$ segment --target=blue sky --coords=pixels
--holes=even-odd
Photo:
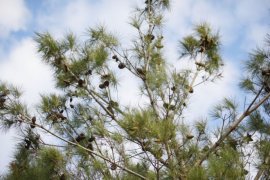
[[[79,37],[85,36],[86,28],[93,27],[98,24],[105,24],[108,29],[115,33],[123,43],[127,43],[134,34],[134,32],[128,24],[129,18],[133,7],[142,5],[145,0],[38,0],[0,0],[0,80],[11,82],[21,87],[25,91],[24,101],[33,105],[38,102],[39,97],[39,93],[53,92],[53,83],[52,74],[49,68],[42,63],[39,56],[36,52],[36,45],[33,40],[34,32],[40,32],[49,31],[57,38],[61,37],[64,33],[71,31],[75,32]],[[198,88],[191,99],[190,111],[185,115],[194,119],[207,114],[210,107],[224,97],[230,96],[236,97],[237,84],[241,78],[243,62],[248,59],[248,54],[253,49],[263,45],[263,40],[266,34],[270,32],[270,0],[172,0],[171,10],[166,13],[164,31],[166,46],[164,52],[169,61],[176,66],[181,66],[180,61],[176,61],[178,56],[177,52],[178,42],[182,37],[191,33],[195,24],[206,21],[210,23],[212,27],[220,32],[222,43],[221,52],[226,65],[224,69],[224,78],[215,84],[205,85]],[[11,159],[12,149],[17,136],[13,133],[0,134],[1,141],[0,154],[0,172],[4,170],[7,164]],[[135,98],[137,93],[130,91],[134,85],[133,81],[129,81],[129,87],[123,88],[122,92],[131,92]],[[125,97],[129,95],[127,93],[123,93]],[[181,61],[186,65],[186,61]],[[191,112],[197,112],[195,115]],[[125,103],[133,103],[128,101]]]

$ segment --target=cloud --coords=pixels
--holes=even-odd
[[[37,19],[38,29],[45,30],[50,32],[56,36],[61,37],[61,35],[69,30],[79,35],[85,35],[86,30],[90,27],[94,27],[97,25],[105,25],[110,30],[118,34],[122,40],[126,39],[130,33],[130,27],[128,24],[131,9],[136,3],[136,1],[131,1],[119,0],[116,4],[114,1],[104,0],[99,3],[85,0],[79,0],[75,1],[70,1],[63,7],[59,11],[59,8],[52,8],[47,12],[40,12]],[[50,24],[50,26],[47,25]]]
[[[230,0],[226,1],[216,1],[212,0],[208,1],[190,0],[183,0],[179,1],[173,1],[172,11],[167,15],[168,23],[168,29],[172,36],[182,37],[186,35],[190,32],[194,25],[200,23],[204,21],[210,23],[213,28],[219,30],[222,39],[222,44],[228,47],[233,46],[231,45],[242,43],[243,45],[248,44],[254,45],[254,39],[257,42],[261,40],[261,36],[264,36],[266,31],[269,31],[269,23],[268,19],[270,12],[270,4],[268,0],[263,0],[259,2],[250,0],[244,0],[234,1]],[[262,35],[259,33],[263,33]],[[268,28],[267,30],[266,25]]]
[[[4,133],[0,133],[1,144],[0,153],[0,176],[8,170],[8,165],[10,161],[11,161],[13,157],[12,158],[13,151],[14,153],[15,144],[18,143],[14,137],[15,133],[14,130],[12,130],[5,134]]]
[[[245,38],[240,45],[241,49],[244,51],[250,52],[258,47],[260,48],[264,48],[265,44],[265,41],[266,35],[270,33],[270,26],[268,25],[262,25],[254,23],[255,24],[251,27],[248,27],[245,32]]]
[[[2,0],[0,2],[0,38],[8,37],[8,35],[12,32],[13,32],[26,29],[26,25],[29,20],[31,17],[31,15],[25,4],[24,0],[10,0],[6,1]]]
[[[237,23],[243,27],[241,31],[241,35],[244,37],[240,45],[241,49],[245,51],[251,51],[251,50],[264,45],[264,41],[266,34],[270,32],[269,15],[270,17],[270,2],[267,0],[261,0],[260,3],[250,0],[240,0],[235,8],[235,18],[237,21]]]
[[[247,24],[253,26],[254,24],[252,23],[256,23],[265,21],[268,23],[269,23],[269,19],[268,19],[270,11],[270,4],[269,0],[261,0],[258,2],[259,1],[249,0],[239,0],[236,4],[234,0],[230,3],[235,5],[235,18],[237,18],[237,21],[242,24]]]
[[[224,2],[222,1],[219,3],[215,3],[212,1],[202,1],[194,0],[192,1],[184,0],[182,1],[174,1],[172,11],[168,15],[168,20],[169,18],[168,24],[171,29],[177,30],[180,37],[184,36],[190,33],[194,26],[203,22],[207,22],[216,30],[220,30],[222,35],[222,40],[227,43],[227,41],[229,42],[233,41],[231,32],[238,27],[232,26],[235,22],[234,16]]]
[[[0,62],[0,74],[1,80],[15,85],[21,88],[24,93],[23,96],[23,101],[29,105],[36,105],[38,102],[40,93],[47,93],[53,91],[53,83],[52,74],[49,68],[42,63],[40,58],[36,52],[36,45],[31,38],[26,38],[12,45],[10,52],[4,56]],[[0,174],[5,173],[8,167],[8,163],[12,160],[13,156],[12,155],[14,151],[15,145],[19,141],[17,140],[15,130],[12,130],[5,134],[0,133],[1,144],[0,153]]]
[[[53,79],[52,74],[48,66],[46,66],[42,63],[40,58],[36,52],[36,45],[33,40],[29,38],[22,39],[22,41],[15,43],[13,48],[11,49],[9,54],[4,57],[0,63],[0,74],[1,80],[11,83],[17,86],[21,87],[24,93],[24,100],[28,103],[33,104],[37,103],[39,97],[39,93],[44,93],[48,91],[52,91],[53,87]]]

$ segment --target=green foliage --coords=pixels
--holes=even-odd
[[[270,173],[269,171],[270,165],[269,155],[270,147],[269,139],[264,139],[260,141],[256,144],[257,152],[258,150],[258,155],[260,159],[260,161],[257,165],[257,168],[263,172],[262,174],[262,178],[266,178],[269,177]]]
[[[269,58],[268,57],[266,53],[263,49],[258,49],[256,50],[252,53],[250,55],[251,60],[247,62],[246,67],[249,72],[251,72],[252,75],[256,75],[262,73],[260,72],[262,67],[266,62],[265,59]]]
[[[102,47],[98,47],[91,55],[94,60],[95,60],[95,64],[97,67],[102,66],[106,59],[107,59],[108,55],[108,54],[105,50],[105,48],[101,46]]]
[[[205,54],[206,58],[202,59],[199,59],[199,63],[198,61],[197,63],[198,66],[205,69],[205,71],[211,74],[219,70],[219,69],[223,64],[222,60],[219,54],[219,37],[218,33],[213,33],[209,25],[205,23],[202,24],[198,25],[197,25],[194,30],[195,31],[195,35],[189,35],[191,36],[184,37],[182,41],[180,41],[181,53],[181,57],[188,56],[196,60],[198,55],[202,55],[199,58],[203,57]]]
[[[211,113],[211,116],[216,119],[224,119],[224,114],[228,114],[228,116],[231,116],[230,119],[234,119],[237,109],[237,104],[232,100],[227,98],[223,98],[225,99],[219,104],[214,107]]]
[[[35,39],[37,43],[38,41],[38,52],[42,53],[43,60],[46,62],[50,62],[51,58],[59,57],[59,55],[61,55],[60,49],[61,51],[60,44],[60,43],[55,40],[54,39],[48,32],[44,33],[36,33],[36,37]]]
[[[164,57],[164,37],[162,36],[163,12],[170,7],[170,0],[146,0],[142,7],[137,9],[130,23],[135,29],[137,34],[130,48],[120,44],[117,38],[104,27],[89,28],[87,32],[87,39],[81,40],[71,33],[66,34],[62,39],[56,39],[49,33],[37,33],[35,38],[41,58],[53,69],[56,86],[60,92],[42,96],[36,112],[27,110],[27,106],[20,102],[21,91],[14,87],[1,82],[0,89],[0,115],[1,129],[7,130],[14,126],[18,128],[21,138],[18,149],[5,179],[136,179],[140,178],[157,179],[244,179],[248,173],[245,166],[255,159],[243,150],[246,146],[251,146],[259,157],[258,168],[263,170],[262,177],[268,175],[269,161],[269,100],[259,103],[269,92],[269,53],[264,49],[256,50],[247,64],[248,73],[241,83],[241,87],[257,97],[249,104],[245,102],[246,109],[242,115],[238,112],[239,108],[235,101],[227,98],[213,108],[212,118],[222,120],[215,123],[215,127],[210,126],[207,119],[201,120],[192,124],[185,113],[190,103],[190,98],[200,84],[215,80],[221,77],[221,71],[223,64],[220,54],[220,38],[218,33],[212,31],[210,25],[203,23],[196,26],[193,34],[183,38],[180,42],[181,57],[188,56],[194,68],[179,70]],[[137,105],[127,105],[119,89],[127,86],[118,75],[136,80],[143,102],[138,101]],[[246,125],[242,122],[241,117],[249,117]],[[53,136],[57,141],[47,141],[47,136]],[[61,147],[61,151],[50,146]],[[197,78],[203,74],[203,79]],[[124,90],[125,95],[130,93]],[[259,108],[261,104],[265,109]],[[260,138],[255,137],[259,133]]]
[[[196,132],[197,130],[198,134],[204,134],[206,131],[207,122],[203,120],[204,121],[197,121],[195,124]]]
[[[52,148],[49,149],[43,149],[40,153],[40,157],[37,162],[38,166],[42,172],[42,173],[39,174],[43,174],[44,172],[44,176],[51,177],[57,176],[61,170],[61,168],[65,167],[65,162],[64,158],[61,153],[57,150]]]
[[[179,43],[181,43],[181,50],[183,50],[182,55],[182,56],[191,55],[189,56],[194,57],[196,56],[195,52],[196,54],[195,50],[199,47],[200,43],[197,39],[192,36],[186,36],[188,37],[184,37],[183,41]]]
[[[240,87],[245,90],[248,91],[254,91],[255,89],[252,81],[248,78],[245,79],[241,81],[243,82],[240,83]]]
[[[247,72],[246,77],[241,83],[240,86],[245,90],[252,94],[256,95],[258,99],[259,98],[264,98],[268,94],[269,96],[270,88],[270,62],[269,49],[270,45],[269,36],[267,34],[265,47],[254,50],[250,55],[249,61],[246,62],[245,68]],[[246,124],[247,130],[253,133],[256,133],[259,138],[256,139],[253,148],[253,152],[254,150],[259,158],[259,162],[255,164],[258,170],[257,176],[263,178],[268,178],[270,174],[269,169],[270,156],[269,151],[269,142],[270,135],[269,126],[270,128],[269,120],[270,114],[269,97],[263,105],[263,109],[258,110],[254,112],[250,115]]]
[[[140,162],[142,163],[133,164],[129,163],[127,166],[127,167],[136,172],[139,173],[148,179],[151,180],[155,179],[155,173],[151,170],[149,168],[149,164],[145,161]],[[123,179],[126,180],[136,180],[139,179],[135,176],[131,175],[127,173],[126,172],[123,176]]]
[[[259,91],[262,86],[264,86],[263,94],[269,92],[270,76],[270,71],[269,69],[270,65],[270,61],[269,48],[270,44],[269,39],[266,39],[266,47],[264,48],[257,48],[254,52],[250,54],[250,59],[246,63],[245,68],[248,73],[247,74],[247,78],[243,80],[242,81],[240,85],[243,88],[251,93],[255,94]]]
[[[17,87],[4,83],[0,82],[0,119],[2,119],[0,122],[0,129],[5,131],[9,129],[14,126],[18,128],[22,120],[20,116],[22,114],[28,115],[28,110],[26,105],[21,102],[20,98],[22,93],[20,91]]]
[[[249,117],[248,124],[250,126],[248,126],[251,131],[257,131],[261,133],[265,133],[270,134],[270,129],[269,131],[270,126],[262,116],[260,112],[256,111]]]
[[[66,49],[66,51],[70,50],[71,51],[76,50],[77,46],[77,39],[75,35],[71,32],[72,33],[68,33],[65,38],[63,43],[61,44],[63,44],[62,47]]]
[[[153,133],[151,130],[153,129],[152,127],[156,120],[154,115],[153,112],[149,111],[140,111],[134,110],[129,113],[128,112],[122,121],[121,120],[121,125],[131,137],[136,138],[142,139],[147,138],[147,136]]]
[[[91,38],[90,40],[89,40],[91,44],[95,44],[103,46],[110,48],[114,47],[118,45],[118,40],[111,34],[106,32],[105,27],[101,26],[100,26],[95,29],[91,28],[88,31]]]
[[[257,146],[258,146],[259,154],[259,155],[261,158],[262,159],[266,159],[266,157],[269,157],[270,143],[268,140],[263,140],[259,142]]]
[[[201,180],[207,180],[208,178],[207,174],[205,169],[201,167],[195,167],[193,168],[189,171],[189,173],[187,179],[190,180],[196,180],[200,179]]]
[[[218,151],[216,155],[212,155],[209,160],[209,166],[208,164],[209,171],[208,169],[209,175],[209,176],[215,179],[244,179],[243,168],[242,169],[243,165],[241,160],[239,157],[239,153],[232,148],[228,147],[226,147]]]
[[[15,158],[15,160],[11,163],[10,168],[10,174],[7,174],[4,178],[4,179],[9,180],[13,180],[20,179],[24,180],[31,179],[38,179],[42,180],[49,179],[53,179],[57,180],[58,179],[65,174],[65,176],[69,176],[68,175],[65,169],[66,164],[63,155],[57,150],[53,148],[45,148],[38,152],[38,155],[36,159],[34,155],[33,157],[29,151],[28,151],[23,147],[18,147],[20,148],[17,152]]]
[[[40,110],[45,113],[52,112],[50,111],[55,111],[64,106],[65,102],[65,98],[57,95],[56,94],[52,94],[48,96],[41,96],[42,99],[41,102]]]

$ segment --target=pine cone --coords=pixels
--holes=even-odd
[[[123,69],[127,66],[123,63],[119,63],[118,67],[119,69]]]

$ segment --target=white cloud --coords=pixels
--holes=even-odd
[[[105,25],[110,30],[114,32],[119,35],[122,40],[125,40],[130,34],[130,27],[128,24],[131,8],[136,5],[136,1],[129,1],[121,0],[116,3],[113,1],[105,0],[100,3],[94,3],[90,1],[84,0],[78,0],[76,1],[69,1],[62,9],[55,8],[48,13],[41,12],[38,16],[38,22],[40,30],[45,30],[50,32],[59,37],[64,33],[70,30],[70,31],[74,32],[79,35],[85,35],[86,30],[90,27],[94,27],[97,25]],[[50,24],[50,26],[47,25]]]
[[[214,29],[220,30],[220,34],[222,39],[222,44],[230,46],[234,43],[240,43],[239,40],[244,44],[252,44],[255,38],[259,42],[257,38],[260,33],[265,32],[265,26],[267,26],[269,32],[269,26],[267,18],[269,17],[270,13],[270,5],[269,0],[254,1],[252,0],[243,0],[235,1],[231,0],[225,1],[218,1],[209,0],[211,1],[188,0],[183,0],[179,1],[173,1],[172,11],[168,15],[168,29],[171,33],[171,35],[179,37],[179,38],[188,34],[195,24],[205,21],[210,23]],[[255,32],[251,34],[250,32]],[[239,39],[240,35],[242,37]],[[265,34],[261,35],[264,36]]]
[[[24,0],[0,0],[0,38],[3,37],[7,37],[9,34],[11,32],[25,29],[26,28],[26,24],[31,16],[29,11],[26,6]]]
[[[170,31],[172,29],[177,32],[178,37],[186,36],[186,35],[190,34],[195,25],[200,23],[205,22],[209,23],[215,30],[220,30],[222,35],[227,37],[222,37],[222,40],[231,41],[231,34],[229,34],[232,30],[234,26],[230,26],[235,23],[234,22],[233,14],[225,7],[223,2],[217,3],[213,3],[213,1],[200,1],[194,0],[192,1],[185,0],[181,1],[173,1],[173,5],[172,10],[168,15],[168,26]]]
[[[234,25],[238,23],[235,20],[234,15],[229,6],[228,5],[227,7],[225,3],[218,3],[208,2],[210,1],[204,2],[200,1],[196,3],[195,2],[191,13],[192,13],[192,17],[191,18],[193,23],[196,24],[203,22],[207,22],[211,25],[213,29],[221,31],[220,32],[221,36],[221,40],[223,44],[229,44],[233,42],[236,38],[236,37],[233,32],[237,31],[239,27]]]
[[[253,25],[247,28],[245,33],[246,37],[241,44],[241,48],[245,51],[246,51],[250,52],[258,47],[260,48],[264,48],[265,44],[266,33],[267,34],[269,34],[270,32],[270,26],[268,25],[262,25],[254,23]]]
[[[8,170],[8,164],[12,159],[13,158],[12,155],[14,151],[15,145],[17,142],[15,138],[14,139],[15,132],[13,131],[8,131],[10,132],[3,134],[5,133],[0,133],[1,144],[0,153],[0,175],[4,173]]]
[[[245,51],[250,51],[256,47],[260,47],[264,45],[264,41],[266,34],[270,32],[269,15],[270,17],[270,4],[269,0],[263,0],[259,1],[259,4],[257,1],[249,0],[240,0],[237,5],[235,9],[236,19],[238,24],[243,27],[241,34],[242,35],[244,36],[241,44],[241,48]]]
[[[9,53],[5,57],[1,57],[2,59],[0,62],[0,74],[1,80],[15,85],[21,87],[24,93],[23,96],[23,101],[29,105],[37,105],[39,97],[39,93],[45,93],[53,91],[53,83],[52,74],[49,68],[42,63],[40,58],[36,53],[36,49],[34,41],[30,38],[26,38],[21,41],[14,44]],[[1,144],[0,153],[0,174],[5,173],[8,167],[8,163],[12,160],[13,156],[12,155],[14,151],[15,145],[19,141],[15,137],[15,131],[12,130],[5,134],[0,133]]]
[[[12,49],[10,50],[10,54],[3,58],[0,64],[0,74],[1,80],[20,86],[24,93],[24,100],[28,103],[37,103],[38,98],[40,93],[44,93],[52,90],[53,86],[53,81],[52,74],[47,66],[42,63],[40,58],[35,51],[37,50],[35,44],[33,40],[29,38],[25,38],[20,42],[16,43]]]
[[[167,33],[173,37],[172,39],[180,38],[181,37],[189,34],[192,28],[191,26],[190,17],[191,16],[190,12],[192,5],[192,1],[184,0],[182,1],[172,1],[172,3],[170,11],[167,14],[166,12],[165,24],[166,22],[165,28]]]
[[[235,10],[235,15],[236,13],[235,19],[236,17],[239,23],[253,25],[253,23],[258,23],[258,21],[262,21],[263,19],[267,21],[267,23],[269,23],[268,19],[270,11],[270,4],[269,0],[262,0],[258,1],[250,0],[238,0],[236,4],[233,0],[232,6],[234,4],[236,9]]]

